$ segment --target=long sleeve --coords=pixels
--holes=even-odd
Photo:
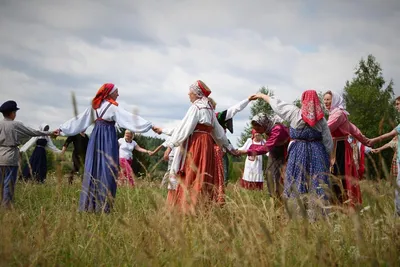
[[[348,119],[344,112],[340,110],[337,111],[329,115],[328,121],[327,123],[329,128],[331,132],[332,133],[342,126],[342,125],[346,123]]]
[[[227,109],[227,111],[225,119],[226,120],[232,119],[237,113],[241,111],[248,105],[250,101],[248,99],[244,99],[235,105]]]
[[[364,136],[360,130],[354,124],[350,122],[348,122],[349,124],[349,130],[350,134],[354,137],[360,142],[366,146],[367,146],[368,138]]]
[[[67,141],[65,141],[63,146],[66,148],[68,148],[69,144],[74,141],[72,140],[76,137],[74,136],[68,136],[66,140]]]
[[[72,136],[77,134],[83,131],[92,124],[92,118],[93,120],[92,113],[92,107],[88,107],[87,109],[76,117],[75,117],[60,125],[59,129],[61,130],[61,134],[67,136]]]
[[[326,118],[324,118],[317,123],[321,125],[322,132],[321,130],[322,137],[322,141],[329,155],[332,152],[333,148],[333,141],[332,137],[331,132],[325,119]]]
[[[211,134],[213,138],[217,144],[226,148],[229,150],[232,150],[233,148],[226,136],[225,132],[221,125],[219,124],[217,120],[213,120],[213,130]]]
[[[24,137],[25,137],[44,136],[49,134],[51,132],[46,131],[42,131],[36,130],[26,126],[19,122],[17,124],[16,122],[15,129],[19,140],[20,139]]]
[[[174,132],[175,128],[164,128],[166,129],[162,129],[162,133],[166,135],[171,136]]]
[[[113,119],[123,128],[128,129],[133,132],[140,133],[144,133],[149,131],[152,127],[152,123],[137,115],[133,114],[118,106],[113,106],[113,108],[115,112],[115,116]]]
[[[252,139],[250,138],[248,138],[245,143],[244,143],[242,147],[238,148],[238,150],[248,150],[250,147],[252,143]]]
[[[61,153],[62,151],[55,146],[50,137],[48,137],[46,138],[47,142],[46,147],[52,151],[56,153]]]
[[[34,145],[37,139],[37,137],[32,137],[29,141],[24,144],[20,149],[20,152],[25,152]]]
[[[199,112],[198,108],[194,105],[192,105],[189,109],[178,127],[176,127],[172,135],[168,140],[167,142],[167,146],[172,148],[180,145],[192,134],[199,120]]]
[[[301,110],[297,107],[295,105],[289,104],[281,100],[270,97],[270,99],[269,103],[274,112],[284,120],[289,122],[291,126],[291,127],[296,128],[301,125],[305,125],[304,121],[302,119],[301,114]]]

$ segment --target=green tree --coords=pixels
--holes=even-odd
[[[268,103],[261,99],[257,99],[257,100],[252,102],[252,104],[250,112],[251,114],[249,118],[251,120],[253,116],[261,112],[267,113],[268,114],[272,114],[273,110],[272,109]],[[241,134],[240,138],[238,140],[238,147],[242,146],[246,141],[247,139],[251,137],[251,132],[252,128],[249,122],[248,121],[244,130]],[[265,87],[261,87],[259,91],[260,92],[267,95],[272,96],[274,95],[272,90],[269,89]]]
[[[355,70],[355,76],[352,80],[346,82],[343,95],[346,105],[346,110],[350,113],[349,120],[353,123],[363,132],[363,134],[370,138],[377,136],[382,133],[390,131],[395,127],[398,116],[394,106],[394,101],[393,80],[391,79],[387,84],[383,76],[381,67],[373,55],[369,55],[366,60],[362,58],[358,66]],[[387,150],[383,154],[386,164],[390,162],[392,152]],[[373,160],[378,164],[378,171],[383,169],[380,161],[377,156],[373,156]],[[379,171],[381,175],[383,171]]]

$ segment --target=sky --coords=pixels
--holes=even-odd
[[[210,88],[218,110],[224,110],[259,90],[262,85],[272,90],[277,98],[292,102],[306,89],[342,91],[346,81],[352,79],[359,60],[373,54],[381,65],[386,81],[393,79],[395,95],[400,95],[400,88],[396,85],[400,78],[400,29],[400,0],[329,1],[209,0],[196,1],[184,0],[96,0],[33,0],[29,1],[11,0],[0,0],[0,103],[13,98],[21,108],[16,118],[35,129],[44,121],[54,129],[73,116],[71,97],[72,91],[76,96],[79,112],[83,112],[102,84],[108,82],[116,84],[120,90],[118,101],[125,110],[138,112],[140,116],[163,128],[177,126],[189,107],[188,88],[197,79],[203,80]],[[234,133],[226,135],[234,145],[250,118],[250,105],[234,118]],[[145,135],[155,136],[151,131]]]

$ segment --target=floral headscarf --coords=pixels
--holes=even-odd
[[[320,120],[324,117],[324,115],[319,98],[316,91],[314,90],[308,90],[304,92],[303,91],[301,102],[302,102],[301,113],[302,119],[308,124],[312,127]]]
[[[276,123],[282,123],[283,121],[279,116],[275,115],[269,115],[265,113],[259,113],[252,118],[252,122],[254,122],[258,124],[266,129],[265,131],[266,133],[270,133],[273,127]]]

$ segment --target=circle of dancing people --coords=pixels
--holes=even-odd
[[[194,213],[199,205],[223,204],[225,200],[225,189],[228,179],[229,154],[235,156],[246,155],[244,171],[239,184],[246,189],[263,189],[264,173],[262,155],[267,154],[266,179],[269,194],[274,198],[286,200],[294,212],[305,208],[310,219],[327,214],[327,207],[333,204],[354,208],[362,204],[360,184],[365,168],[363,155],[370,152],[377,153],[390,147],[396,150],[390,173],[395,176],[399,187],[400,179],[397,171],[400,158],[397,139],[400,132],[400,125],[390,132],[372,139],[365,137],[359,129],[349,121],[343,98],[330,90],[323,95],[323,103],[330,116],[326,120],[321,102],[315,90],[307,90],[302,93],[300,107],[261,93],[252,95],[226,110],[216,112],[216,101],[210,97],[211,91],[203,81],[199,80],[189,87],[188,95],[191,105],[177,127],[169,129],[156,126],[149,121],[120,107],[117,101],[119,90],[113,83],[103,84],[84,112],[60,125],[57,129],[50,131],[49,125],[43,123],[39,130],[34,130],[15,120],[18,109],[16,101],[10,100],[1,105],[0,110],[4,117],[0,124],[0,174],[2,186],[2,205],[8,207],[12,205],[20,160],[20,152],[25,152],[35,144],[34,150],[22,173],[24,178],[44,182],[47,174],[46,148],[63,155],[71,141],[74,145],[72,156],[74,166],[68,180],[72,184],[73,176],[83,167],[82,189],[80,194],[79,211],[110,213],[115,199],[118,185],[127,184],[134,187],[134,175],[131,167],[133,149],[152,156],[165,147],[163,159],[169,162],[167,172],[162,181],[168,184],[167,204],[185,213]],[[270,104],[274,114],[259,113],[251,119],[252,135],[241,148],[235,149],[226,137],[227,130],[233,133],[233,117],[247,106],[249,101],[260,99]],[[168,136],[164,143],[153,151],[142,148],[133,139],[135,133],[144,133],[152,130],[158,134],[164,134]],[[58,149],[51,141],[50,135],[68,137],[62,149]],[[395,211],[400,215],[400,195],[396,186],[395,193]],[[127,130],[123,138],[117,139],[116,124]],[[394,139],[382,147],[371,149],[374,144],[387,139]],[[94,121],[94,128],[89,138],[84,132]],[[396,108],[400,113],[400,96],[395,100]],[[20,148],[21,140],[27,137],[33,137]]]

